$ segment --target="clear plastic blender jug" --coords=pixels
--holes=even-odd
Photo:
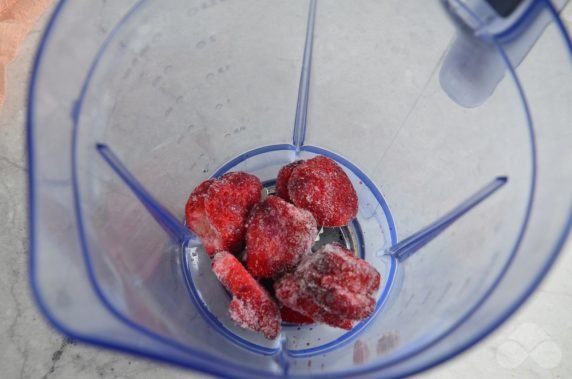
[[[74,339],[229,377],[327,376],[382,377],[405,376],[438,364],[475,344],[512,314],[532,292],[549,269],[570,230],[572,182],[572,72],[570,39],[558,14],[565,2],[523,1],[504,8],[494,1],[383,1],[129,0],[109,2],[59,2],[40,46],[30,89],[28,123],[32,286],[40,309],[57,329]],[[210,271],[210,263],[198,241],[182,224],[185,202],[191,190],[203,180],[240,169],[258,175],[270,191],[281,165],[318,154],[330,156],[344,168],[357,189],[360,203],[358,217],[346,228],[328,230],[328,238],[339,240],[378,269],[383,277],[374,314],[349,332],[320,325],[284,325],[281,337],[272,341],[233,325],[225,312],[229,299]]]

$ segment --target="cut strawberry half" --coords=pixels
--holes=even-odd
[[[262,332],[266,338],[273,339],[277,337],[280,332],[281,326],[281,318],[278,306],[268,293],[247,271],[234,255],[224,251],[218,253],[213,257],[212,264],[213,271],[219,280],[223,285],[233,296],[229,306],[229,313],[232,320],[240,327],[258,332]]]

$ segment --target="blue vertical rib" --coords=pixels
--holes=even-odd
[[[304,143],[306,133],[307,113],[309,94],[309,87],[311,70],[314,29],[316,10],[316,6],[317,0],[310,0],[305,43],[303,59],[299,86],[293,136],[293,144],[298,152]]]
[[[422,247],[443,232],[447,228],[466,213],[491,195],[508,182],[508,177],[498,177],[488,184],[452,210],[436,221],[396,244],[387,250],[386,254],[394,255],[400,262],[405,260],[416,252]]]
[[[284,376],[288,376],[290,368],[290,357],[289,352],[287,347],[288,343],[287,338],[283,335],[281,335],[280,340],[280,344],[279,351],[274,355],[273,359],[280,367]]]
[[[169,234],[183,243],[191,240],[193,236],[189,229],[184,225],[171,213],[164,207],[150,194],[144,188],[106,144],[97,143],[96,148],[100,154],[113,170],[124,182],[147,209],[153,217],[163,228]]]

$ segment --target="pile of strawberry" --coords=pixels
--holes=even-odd
[[[315,241],[320,227],[340,227],[348,224],[357,214],[358,204],[356,192],[344,171],[332,160],[321,155],[311,159],[298,161],[283,167],[278,173],[275,196],[262,197],[262,185],[258,177],[242,172],[230,172],[217,179],[206,180],[193,190],[186,205],[186,224],[199,238],[212,260],[212,267],[216,276],[233,297],[229,305],[230,318],[241,327],[262,333],[269,339],[275,338],[280,332],[282,321],[300,324],[318,322],[349,330],[355,322],[367,318],[373,311],[376,304],[372,294],[380,287],[380,274],[366,262],[355,257],[352,252],[337,244],[327,244],[314,253],[311,248]]]

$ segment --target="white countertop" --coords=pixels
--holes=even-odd
[[[69,342],[49,327],[31,298],[28,279],[26,179],[26,166],[24,144],[25,102],[27,85],[32,58],[47,16],[44,16],[24,43],[19,58],[9,66],[7,79],[8,93],[4,107],[0,114],[0,209],[7,209],[7,218],[0,223],[0,305],[0,377],[5,378],[169,378],[182,378],[201,377],[201,375],[122,354]],[[541,286],[528,302],[506,323],[476,347],[454,359],[417,377],[422,378],[538,378],[572,378],[572,241],[569,240],[555,266]],[[572,7],[568,6],[563,15],[568,24],[572,25]]]

